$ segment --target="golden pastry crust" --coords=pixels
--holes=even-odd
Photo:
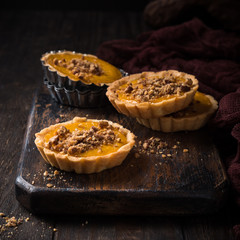
[[[94,173],[98,172],[120,165],[126,157],[134,145],[135,141],[134,138],[135,138],[134,134],[129,131],[119,124],[104,120],[98,120],[75,117],[73,120],[62,123],[56,124],[42,130],[38,133],[34,134],[36,135],[35,143],[38,149],[45,161],[53,166],[62,170],[69,171],[74,171],[77,173]],[[121,134],[125,136],[126,142],[116,150],[110,151],[105,154],[88,155],[86,154],[82,156],[80,155],[69,154],[69,152],[58,151],[54,151],[47,147],[46,137],[50,134],[58,129],[63,126],[71,126],[71,124],[82,124],[87,122],[92,123],[99,123],[103,121],[107,122],[110,127],[117,130]]]
[[[198,80],[192,75],[172,70],[156,72],[145,72],[137,74],[130,75],[114,82],[108,87],[106,95],[112,104],[117,110],[119,112],[131,117],[149,119],[153,118],[157,118],[180,110],[185,108],[189,105],[193,98],[198,88]],[[192,82],[186,87],[187,91],[177,91],[173,94],[167,94],[159,99],[153,101],[149,100],[138,101],[125,99],[119,99],[118,94],[119,89],[123,86],[128,85],[128,87],[131,82],[135,82],[142,79],[158,79],[162,80],[171,79],[182,79],[175,82],[180,81],[185,87],[188,82]],[[178,85],[173,82],[172,86],[173,84]],[[125,92],[128,90],[126,88]]]
[[[199,129],[204,126],[217,109],[218,105],[217,101],[211,96],[207,95],[197,92],[195,96],[193,101],[196,101],[194,107],[190,104],[190,106],[183,110],[169,115],[158,118],[146,119],[141,118],[137,118],[137,120],[140,124],[152,129],[164,132],[190,131]],[[200,106],[201,110],[194,112],[194,108],[198,107],[196,102],[199,101]],[[202,101],[201,99],[204,95],[204,99]]]

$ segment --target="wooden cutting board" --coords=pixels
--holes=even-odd
[[[35,213],[64,214],[100,214],[123,215],[169,215],[202,214],[215,212],[223,205],[226,199],[228,187],[228,182],[225,171],[217,150],[213,142],[210,129],[205,128],[193,132],[163,133],[151,130],[137,123],[135,119],[119,114],[110,104],[103,108],[80,109],[60,105],[52,100],[46,89],[40,89],[36,95],[29,118],[16,181],[16,196],[19,202],[26,208]],[[137,136],[136,145],[132,150],[121,166],[98,173],[88,175],[62,171],[52,167],[43,160],[34,143],[35,133],[52,124],[69,120],[76,116],[109,120],[119,123],[133,132]],[[169,147],[162,153],[166,155],[142,152],[142,147],[139,141],[143,141],[152,137],[157,137],[167,142]],[[188,152],[183,151],[188,148]]]

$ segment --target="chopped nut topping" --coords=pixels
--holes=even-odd
[[[135,99],[142,102],[151,100],[165,96],[175,94],[180,95],[186,92],[190,91],[191,88],[193,83],[191,79],[187,79],[186,81],[179,80],[178,78],[175,78],[171,75],[167,75],[161,78],[157,77],[151,78],[142,78],[138,80],[137,79],[137,84],[132,84],[132,82],[128,83],[125,89],[122,90],[127,96],[130,95]]]
[[[92,149],[99,149],[99,152],[101,152],[101,146],[104,145],[119,143],[121,142],[121,138],[117,137],[112,128],[114,128],[106,121],[99,121],[99,127],[92,126],[89,130],[81,130],[76,128],[72,133],[66,127],[62,126],[57,130],[56,135],[51,138],[47,144],[46,142],[46,147],[54,151],[62,152],[66,154],[75,155],[80,154]]]
[[[92,75],[96,75],[99,76],[103,74],[103,72],[99,65],[96,63],[91,62],[85,59],[83,55],[82,58],[75,58],[68,61],[65,59],[64,58],[60,60],[56,58],[53,59],[53,63],[54,65],[66,68],[73,74],[80,79],[84,79]]]

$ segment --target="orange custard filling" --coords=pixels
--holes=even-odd
[[[55,129],[47,133],[44,137],[45,147],[55,152],[59,152],[73,156],[78,157],[103,156],[115,152],[120,148],[127,143],[127,139],[126,135],[121,132],[118,128],[115,128],[109,125],[105,121],[101,122],[88,121],[79,123],[66,124]]]
[[[149,78],[145,78],[135,79],[120,86],[116,91],[119,100],[123,100],[123,101],[139,103],[144,102],[148,102],[155,103],[170,99],[175,97],[180,96],[191,89],[192,83],[191,79],[186,79],[179,77],[172,77],[166,78],[153,77]]]
[[[95,56],[89,54],[85,54],[70,52],[65,52],[53,53],[43,56],[42,60],[48,65],[55,70],[61,75],[68,76],[71,80],[76,81],[81,81],[84,83],[89,84],[94,83],[95,85],[108,84],[122,77],[120,70],[109,63],[100,59]]]
[[[207,112],[212,106],[211,102],[208,97],[204,94],[200,92],[196,92],[196,93],[192,102],[188,107],[182,110],[168,115],[169,116],[171,116],[175,118],[188,117],[190,117]]]

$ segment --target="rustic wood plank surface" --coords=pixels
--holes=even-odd
[[[239,222],[239,212],[230,198],[228,205],[216,214],[204,216],[184,217],[150,217],[84,216],[72,217],[66,216],[58,217],[43,215],[35,215],[23,208],[15,198],[15,189],[14,184],[17,173],[17,168],[20,157],[25,132],[35,90],[39,87],[39,76],[43,76],[39,60],[41,54],[49,50],[62,49],[76,50],[80,52],[95,53],[98,45],[104,41],[119,38],[133,38],[142,32],[148,30],[142,19],[142,13],[130,12],[119,12],[115,13],[107,12],[51,11],[17,11],[2,10],[0,16],[0,127],[0,157],[0,211],[9,217],[23,218],[25,220],[17,227],[7,227],[4,231],[1,227],[0,239],[95,239],[218,239],[234,239],[233,226]],[[5,223],[5,219],[1,217],[0,222],[1,226]]]
[[[105,214],[130,215],[152,215],[159,214],[170,215],[203,214],[216,212],[224,204],[228,190],[228,181],[220,157],[211,137],[211,131],[206,127],[198,131],[171,133],[163,133],[149,129],[137,123],[135,119],[120,114],[109,104],[103,107],[93,108],[77,108],[61,105],[52,100],[46,87],[42,87],[36,95],[34,101],[27,126],[27,133],[20,160],[18,176],[16,182],[16,197],[29,210],[36,213]],[[77,174],[60,171],[59,175],[53,175],[55,168],[53,168],[43,160],[34,143],[36,132],[57,122],[70,121],[74,116],[85,117],[92,119],[107,119],[120,124],[134,133],[137,137],[135,146],[121,166],[95,174]],[[140,143],[153,137],[169,144],[166,148],[160,149],[166,156],[164,157],[155,149],[151,149],[154,153],[146,152]],[[46,184],[52,184],[53,188],[48,188]],[[185,154],[183,149],[189,149]],[[139,154],[137,159],[134,155]]]

